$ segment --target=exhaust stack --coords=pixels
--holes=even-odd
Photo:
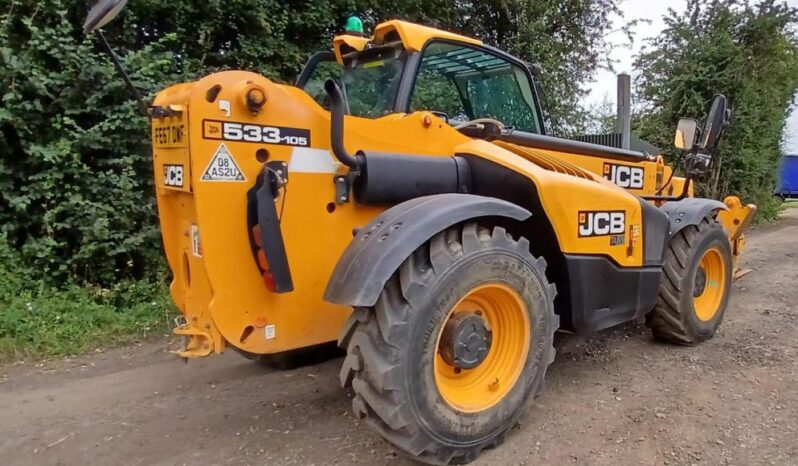
[[[617,100],[617,117],[616,130],[621,136],[621,149],[630,150],[631,144],[631,78],[629,74],[623,73],[618,75]]]

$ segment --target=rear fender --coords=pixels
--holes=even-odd
[[[460,222],[481,217],[500,217],[523,221],[532,216],[529,211],[510,202],[495,198],[465,194],[442,194],[416,198],[397,205],[384,212],[365,227],[359,230],[339,260],[328,283],[324,298],[331,303],[356,307],[374,306],[385,284],[402,263],[415,250],[436,234]]]

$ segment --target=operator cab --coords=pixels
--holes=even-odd
[[[429,39],[415,50],[412,41],[402,40],[402,35],[408,36],[419,26],[396,21],[393,26],[397,29],[387,33],[379,30],[385,25],[380,25],[373,41],[352,35],[338,36],[335,40],[335,51],[319,52],[310,59],[295,83],[326,109],[330,109],[330,102],[324,87],[325,80],[332,79],[339,83],[347,103],[347,114],[365,118],[378,118],[389,114],[428,111],[438,116],[457,129],[465,130],[488,126],[510,128],[533,134],[545,134],[539,102],[531,71],[525,63],[514,57],[470,39],[453,35]]]
[[[636,151],[547,136],[540,101],[540,95],[534,77],[540,75],[540,69],[498,49],[485,45],[479,40],[403,21],[389,21],[377,25],[372,38],[349,33],[335,37],[332,51],[320,52],[311,57],[295,83],[325,109],[331,110],[332,106],[326,82],[334,82],[340,89],[344,114],[356,117],[375,119],[390,115],[401,115],[424,111],[434,114],[468,137],[492,141],[500,141],[530,148],[637,163],[656,160],[656,156]]]

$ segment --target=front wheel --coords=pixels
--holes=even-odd
[[[374,308],[357,308],[345,326],[340,341],[348,353],[341,371],[341,382],[354,390],[353,409],[385,438],[406,454],[429,464],[462,464],[474,460],[483,449],[499,445],[508,429],[515,424],[529,401],[542,390],[545,371],[554,358],[553,334],[559,324],[552,305],[556,290],[545,278],[545,261],[531,256],[526,239],[516,241],[500,227],[490,230],[474,222],[442,232],[412,254],[388,282]]]
[[[729,241],[721,225],[711,218],[704,218],[700,224],[686,227],[672,238],[666,252],[658,298],[655,308],[647,315],[647,323],[656,338],[683,345],[693,345],[712,337],[722,322],[728,301],[733,271],[733,259]]]

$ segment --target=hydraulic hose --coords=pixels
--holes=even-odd
[[[344,124],[344,117],[346,105],[342,91],[336,82],[330,79],[326,81],[324,86],[327,93],[331,100],[331,144],[333,153],[338,160],[345,165],[352,171],[356,173],[360,171],[361,167],[358,159],[347,151],[344,145],[344,138],[343,134]]]

